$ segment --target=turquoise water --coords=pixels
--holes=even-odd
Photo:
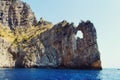
[[[0,80],[120,80],[120,70],[115,69],[111,69],[95,70],[67,70],[63,69],[65,70],[61,69],[36,69],[32,68],[34,69],[0,69]]]

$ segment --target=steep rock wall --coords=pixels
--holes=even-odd
[[[14,29],[14,28],[22,26],[22,27],[27,26],[28,27],[32,25],[36,25],[36,22],[37,24],[36,18],[29,5],[19,0],[1,0],[0,3],[0,23],[5,24],[3,25],[8,26],[12,29]]]
[[[15,62],[13,58],[13,56],[8,50],[9,46],[10,48],[11,43],[8,42],[1,38],[0,39],[0,67],[4,67],[2,68],[6,67],[4,68],[9,67],[14,67],[15,66]]]

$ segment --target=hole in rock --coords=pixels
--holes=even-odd
[[[83,38],[83,33],[81,31],[77,31],[77,33],[75,37],[77,38],[75,39],[79,38]]]

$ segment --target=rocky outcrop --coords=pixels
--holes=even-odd
[[[10,47],[11,43],[9,43],[3,39],[1,37],[0,40],[0,67],[14,67],[15,65],[15,61],[13,60],[13,56],[10,52],[9,54],[8,48]]]
[[[82,21],[77,27],[72,23],[69,23],[65,20],[55,25],[54,26],[51,22],[45,21],[42,17],[38,23],[37,22],[33,13],[29,5],[19,0],[1,0],[0,3],[0,23],[1,23],[5,26],[11,27],[10,28],[6,28],[1,25],[0,26],[0,67],[23,67],[27,68],[36,67],[44,67],[61,68],[65,68],[86,69],[102,69],[101,65],[100,54],[97,43],[97,37],[96,30],[94,26],[90,21],[85,21],[87,22]],[[77,36],[80,31],[83,36],[84,37],[81,37]],[[33,25],[38,25],[36,26],[31,26]]]
[[[90,21],[85,22],[81,22],[78,26],[79,27],[74,27],[73,23],[71,24],[65,21],[62,22],[56,25],[50,30],[43,33],[39,36],[39,38],[42,42],[45,48],[45,53],[44,53],[48,59],[48,61],[49,61],[47,65],[52,64],[55,66],[59,67],[72,68],[89,69],[101,69],[100,54],[98,50],[97,42],[96,39],[97,39],[96,35],[96,31],[93,25]],[[78,31],[81,31],[83,34],[83,38],[76,37]]]
[[[37,23],[36,18],[29,5],[19,0],[0,0],[0,23],[5,24],[3,25],[8,26],[12,29],[14,29],[14,28],[22,26],[22,27],[27,26],[28,26],[28,27],[32,25],[36,25]]]
[[[48,30],[33,38],[29,41],[23,41],[20,43],[19,44],[16,52],[15,49],[13,47],[9,48],[9,53],[11,53],[15,59],[16,61],[16,67],[46,67],[63,68],[88,69],[101,69],[100,52],[99,54],[97,42],[96,31],[93,24],[89,21],[85,22],[81,22],[78,26],[79,27],[74,27],[74,25],[73,23],[69,24],[67,21],[63,21],[55,25],[54,26],[52,29]],[[77,37],[76,39],[77,32],[80,31],[83,33],[83,38]]]

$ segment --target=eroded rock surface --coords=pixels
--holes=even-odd
[[[37,21],[36,22],[36,18],[30,7],[27,3],[25,3],[20,0],[0,0],[0,23],[5,24],[3,25],[8,26],[12,29],[13,29],[17,27],[22,26],[22,27],[27,26],[28,27],[32,25],[36,25]]]
[[[9,46],[10,48],[11,43],[8,42],[1,38],[0,39],[0,67],[4,67],[2,68],[6,67],[4,68],[9,67],[14,67],[15,65],[15,61],[13,60],[13,56],[8,50]]]

